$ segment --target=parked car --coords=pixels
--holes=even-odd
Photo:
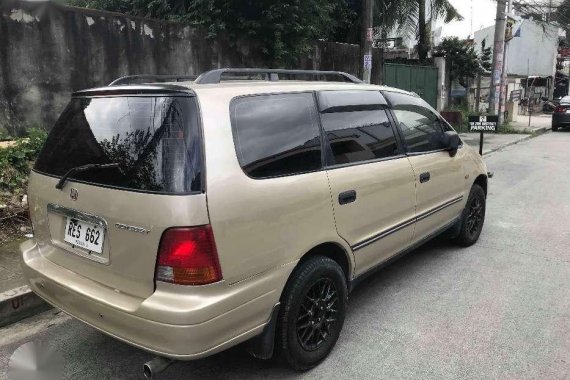
[[[120,340],[166,358],[186,360],[202,358],[246,341],[253,356],[269,359],[276,350],[294,369],[303,370],[319,364],[333,348],[344,324],[348,294],[359,281],[384,264],[445,231],[461,246],[473,245],[479,237],[484,223],[487,188],[487,170],[478,152],[466,145],[440,115],[419,96],[399,89],[365,84],[347,73],[250,69],[223,69],[206,72],[194,81],[129,85],[126,77],[110,86],[76,92],[49,135],[30,176],[29,198],[34,237],[22,245],[23,269],[33,291],[68,314]],[[145,367],[147,377],[164,364],[160,357]],[[262,80],[224,80],[229,73],[232,79],[241,75]],[[319,81],[278,80],[299,77],[323,79]]]
[[[555,131],[562,127],[570,126],[570,96],[566,96],[561,99],[559,104],[554,110],[552,117],[552,130]]]

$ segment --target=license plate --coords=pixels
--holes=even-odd
[[[100,254],[102,253],[102,248],[105,235],[105,229],[98,225],[75,218],[67,217],[64,235],[64,240],[74,246],[82,248],[86,250]]]

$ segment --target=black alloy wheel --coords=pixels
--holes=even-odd
[[[334,283],[330,278],[321,278],[310,288],[301,304],[301,311],[297,319],[297,336],[302,348],[308,351],[313,351],[319,348],[329,337],[331,333],[333,323],[337,321],[339,296]]]
[[[318,255],[310,257],[298,264],[289,279],[283,292],[277,320],[276,337],[276,348],[283,359],[292,367],[297,370],[306,370],[315,366],[325,358],[333,348],[340,335],[344,322],[347,305],[347,296],[348,292],[346,275],[338,263],[330,258]]]
[[[459,233],[455,239],[457,244],[467,247],[475,243],[478,239],[482,231],[485,217],[486,203],[486,194],[482,187],[477,184],[474,184],[471,189],[467,202],[461,216],[459,223]]]
[[[479,197],[473,198],[469,207],[469,212],[467,218],[467,227],[468,231],[471,235],[475,235],[480,228],[483,220],[483,203]]]

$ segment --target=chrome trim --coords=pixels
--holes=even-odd
[[[463,196],[458,196],[437,206],[403,222],[395,226],[389,228],[377,234],[358,243],[351,247],[352,250],[355,251],[365,247],[396,232],[428,217],[450,206],[463,200]]]
[[[57,213],[69,217],[82,220],[87,222],[101,226],[107,229],[107,222],[101,217],[90,214],[80,211],[72,209],[58,205],[49,203],[47,206],[48,213],[49,212]]]
[[[76,246],[64,240],[58,240],[54,239],[54,236],[51,236],[52,245],[61,249],[67,252],[104,265],[110,265],[110,254],[105,255],[105,240],[103,242],[101,254],[97,253],[93,253],[81,247]],[[59,214],[68,217],[78,219],[100,226],[105,229],[105,239],[109,239],[107,233],[108,230],[108,225],[105,219],[101,218],[101,217],[90,214],[58,205],[49,203],[47,207],[48,212]],[[108,245],[109,243],[107,240],[107,248],[109,249]],[[48,219],[48,225],[49,223],[49,217]]]
[[[430,216],[439,211],[456,203],[461,201],[463,198],[463,196],[458,196],[460,197],[455,198],[425,212],[417,216],[416,217],[416,221],[419,221],[425,219],[426,217]]]
[[[416,222],[416,218],[414,217],[395,226],[383,231],[378,234],[363,241],[351,247],[354,251],[362,248],[375,242],[410,225]]]

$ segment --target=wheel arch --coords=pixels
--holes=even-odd
[[[324,256],[329,258],[336,262],[341,268],[345,276],[348,286],[351,282],[354,265],[350,251],[340,243],[329,241],[318,244],[303,254],[289,275],[281,291],[279,299],[281,300],[286,289],[297,268],[312,257],[319,256]],[[279,313],[280,303],[275,305],[268,323],[260,335],[249,341],[247,350],[255,357],[262,359],[268,359],[272,357],[274,353],[275,337],[277,321],[277,314]]]
[[[474,183],[482,187],[483,191],[484,189],[485,196],[487,196],[488,183],[488,179],[486,175],[485,174],[481,174],[475,179]]]
[[[351,281],[354,265],[350,255],[344,247],[338,243],[334,242],[325,242],[317,245],[306,252],[300,259],[296,267],[301,265],[310,258],[318,255],[328,257],[337,263],[343,271],[347,284]]]

